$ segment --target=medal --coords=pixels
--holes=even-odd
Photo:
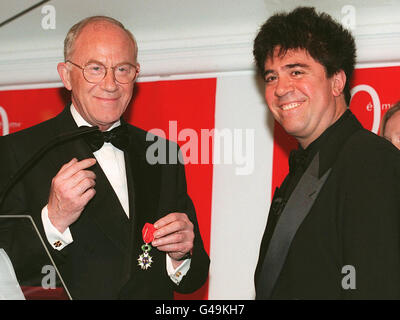
[[[142,234],[143,240],[145,243],[141,248],[143,252],[143,253],[139,255],[138,262],[138,266],[140,266],[142,270],[147,270],[151,265],[153,261],[151,255],[150,257],[149,252],[152,248],[153,247],[149,244],[154,240],[154,233],[156,230],[152,224],[148,223],[146,223],[143,228],[142,230]]]

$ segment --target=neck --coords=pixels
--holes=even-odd
[[[331,115],[320,120],[319,127],[314,131],[312,135],[305,137],[295,137],[304,150],[305,149],[322,134],[342,116],[347,109],[347,106],[344,100],[345,99],[339,99],[335,98],[335,103],[336,107],[334,113]]]
[[[104,125],[104,126],[102,125],[98,125],[100,131],[104,132],[108,130],[110,127],[111,129],[112,124],[108,124],[110,125]]]
[[[78,110],[74,105],[75,104],[71,104],[70,110],[73,118],[76,123],[78,127],[81,126],[98,126],[100,131],[106,131],[120,125],[120,119],[115,122],[110,124],[105,124],[93,123],[88,119],[86,119],[84,114],[81,114]]]

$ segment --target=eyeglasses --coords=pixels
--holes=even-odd
[[[98,83],[102,81],[106,76],[108,68],[99,62],[91,62],[87,64],[83,67],[69,60],[65,60],[68,62],[82,70],[82,73],[85,80],[91,83]],[[139,66],[128,63],[123,63],[112,67],[108,67],[113,70],[114,77],[117,82],[121,84],[126,84],[131,82],[135,80],[139,72]]]

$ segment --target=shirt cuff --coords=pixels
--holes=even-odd
[[[189,270],[190,269],[191,259],[187,259],[182,262],[175,270],[173,266],[171,259],[167,253],[166,256],[166,264],[167,272],[172,281],[177,285],[178,285]]]
[[[73,242],[72,234],[71,233],[69,228],[68,228],[62,233],[57,230],[52,224],[48,216],[48,210],[47,205],[42,209],[41,216],[43,225],[46,236],[48,241],[54,249],[58,250],[59,251],[66,247],[68,245]]]

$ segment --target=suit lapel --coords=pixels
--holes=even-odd
[[[90,201],[82,214],[87,214],[88,218],[92,220],[113,243],[117,247],[122,251],[125,252],[128,246],[130,229],[130,225],[128,217],[126,215],[118,198],[100,166],[97,164],[91,169],[96,175],[96,196]]]
[[[129,147],[126,153],[126,166],[128,181],[128,186],[130,197],[130,210],[133,221],[132,225],[135,237],[134,241],[141,241],[141,229],[146,222],[154,223],[157,218],[160,190],[160,178],[161,180],[160,167],[158,164],[152,165],[146,160],[146,152],[147,148],[144,133],[132,126],[129,126],[130,132],[130,142]]]
[[[58,172],[63,165],[68,162],[74,157],[80,160],[90,157],[93,157],[93,155],[88,147],[79,138],[61,144],[49,153],[50,165]],[[70,106],[66,106],[62,112],[54,119],[52,131],[53,131],[55,136],[61,134],[75,130],[78,128],[69,110]]]
[[[309,212],[331,171],[329,168],[321,178],[318,177],[319,169],[319,153],[317,153],[296,187],[289,199],[278,221],[270,242],[269,246],[262,265],[259,277],[256,295],[256,299],[269,299],[275,284],[278,278],[284,263],[292,241],[299,227]]]
[[[276,225],[276,221],[279,217],[278,215],[281,210],[281,206],[284,206],[282,193],[281,191],[288,178],[287,176],[283,182],[281,187],[276,187],[275,192],[274,190],[273,198],[271,202],[269,211],[267,219],[267,223],[265,228],[260,247],[259,257],[265,257],[266,251],[268,247],[268,243],[270,242],[271,237],[270,235]],[[258,275],[261,264],[257,263],[256,275]]]

